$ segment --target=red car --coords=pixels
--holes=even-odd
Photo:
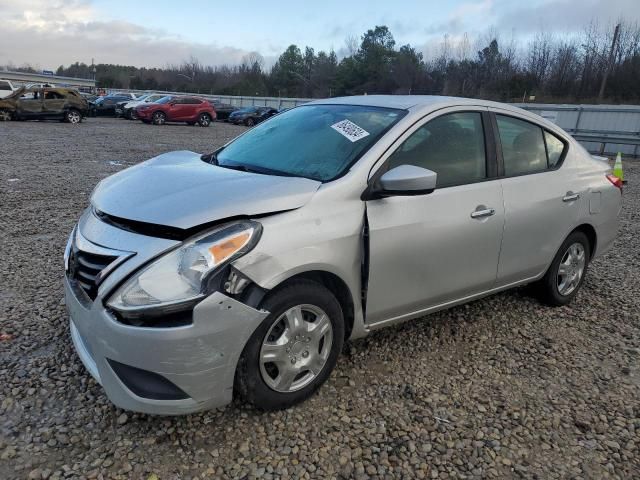
[[[144,104],[136,107],[136,113],[139,119],[146,123],[152,123],[156,125],[162,125],[168,122],[185,122],[191,125],[198,124],[201,126],[206,127],[210,125],[212,121],[216,119],[216,112],[212,105],[206,100],[199,97],[181,96],[179,97],[166,97],[161,99],[154,103]]]

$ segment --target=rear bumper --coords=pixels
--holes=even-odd
[[[178,415],[223,406],[232,400],[234,375],[238,359],[249,337],[267,314],[249,307],[218,292],[211,295],[194,308],[192,325],[170,328],[135,327],[123,324],[104,308],[100,298],[92,302],[65,276],[64,283],[66,304],[70,317],[70,333],[76,352],[91,375],[101,384],[110,400],[116,405],[124,409],[153,414]],[[148,384],[159,380],[171,391],[184,393],[170,399],[160,394],[136,394],[153,390]],[[127,369],[142,372],[142,376],[123,377]],[[121,369],[114,370],[114,364],[126,367]]]

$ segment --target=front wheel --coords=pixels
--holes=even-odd
[[[247,118],[249,119],[245,120],[245,125],[248,127],[253,127],[255,124],[255,120],[252,118]]]
[[[235,391],[248,402],[259,408],[266,410],[284,409],[306,400],[324,383],[335,366],[344,341],[344,319],[340,304],[332,293],[321,284],[307,280],[298,280],[281,287],[268,296],[260,308],[271,312],[253,334],[245,346],[238,364],[235,380]]]
[[[558,251],[549,269],[545,275],[539,282],[537,286],[541,301],[551,306],[560,306],[568,304],[578,292],[583,282],[590,259],[590,243],[587,237],[583,232],[575,231],[566,239]]]
[[[12,116],[10,111],[6,109],[0,109],[0,122],[5,121],[10,121]]]
[[[166,115],[162,112],[158,111],[153,114],[152,119],[152,123],[155,125],[164,125],[166,120]]]
[[[74,109],[69,109],[65,114],[64,120],[69,123],[73,124],[77,124],[81,122],[82,121],[82,117],[79,111]]]

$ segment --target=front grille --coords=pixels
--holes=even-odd
[[[73,249],[69,258],[69,269],[68,273],[69,277],[76,281],[92,301],[96,298],[99,283],[97,275],[119,257],[115,256],[100,255],[79,250]]]

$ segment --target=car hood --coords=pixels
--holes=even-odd
[[[322,183],[305,178],[276,176],[238,171],[212,165],[201,160],[199,154],[189,151],[179,151],[164,154],[122,171],[101,181],[95,189],[91,199],[92,205],[99,211],[118,218],[186,229],[231,217],[260,215],[299,208],[309,201]]]

